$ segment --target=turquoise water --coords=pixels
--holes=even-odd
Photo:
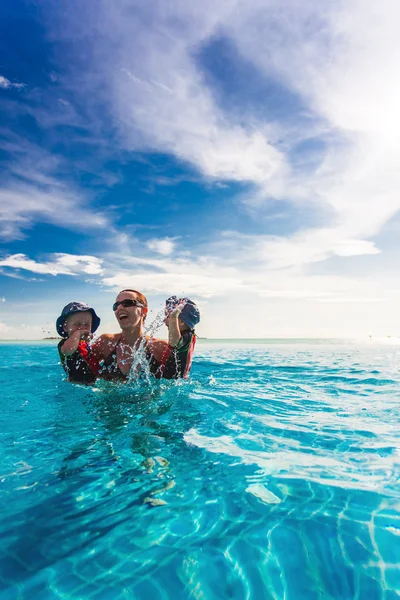
[[[400,348],[393,346],[323,344],[224,344],[216,342],[198,344],[190,382],[167,382],[133,388],[100,385],[92,390],[65,383],[54,345],[48,344],[0,344],[1,411],[0,418],[1,471],[0,476],[0,599],[196,599],[314,600],[319,599],[398,600],[400,590]]]

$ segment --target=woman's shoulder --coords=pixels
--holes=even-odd
[[[122,334],[118,333],[109,334],[111,333],[106,333],[101,335],[93,342],[93,346],[97,345],[108,344],[114,344],[118,342]]]
[[[96,342],[102,340],[116,341],[121,337],[121,333],[105,333],[101,335],[96,339]]]
[[[120,333],[112,334],[105,333],[98,337],[95,342],[92,343],[92,350],[96,355],[105,357],[108,356],[118,342],[120,338],[121,334]]]
[[[148,337],[147,340],[147,344],[150,351],[154,357],[158,362],[161,362],[163,354],[168,347],[168,341],[156,338],[152,338]]]

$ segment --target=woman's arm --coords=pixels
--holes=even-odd
[[[169,345],[167,341],[155,338],[148,339],[148,346],[152,354],[157,362],[161,364],[164,354],[167,350]]]

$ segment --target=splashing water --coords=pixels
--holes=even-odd
[[[150,366],[148,361],[147,336],[151,338],[153,337],[163,324],[165,315],[164,310],[158,312],[152,322],[145,328],[144,333],[138,344],[133,351],[133,360],[127,381],[127,385],[131,385],[139,380],[144,381],[148,384],[150,384],[154,381],[154,377],[150,370]]]

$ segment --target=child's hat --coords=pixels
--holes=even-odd
[[[197,306],[194,302],[187,298],[182,298],[178,299],[176,296],[172,296],[166,300],[166,305],[167,309],[171,309],[180,304],[184,304],[184,306],[180,314],[179,313],[179,317],[191,330],[199,323],[200,319],[200,314],[199,310]]]
[[[56,322],[56,328],[59,335],[63,337],[67,337],[67,334],[64,329],[64,324],[67,317],[75,313],[89,311],[92,315],[92,320],[91,333],[94,333],[100,325],[100,319],[97,315],[94,309],[88,305],[84,303],[78,302],[71,302],[64,307],[61,314],[58,318]]]

